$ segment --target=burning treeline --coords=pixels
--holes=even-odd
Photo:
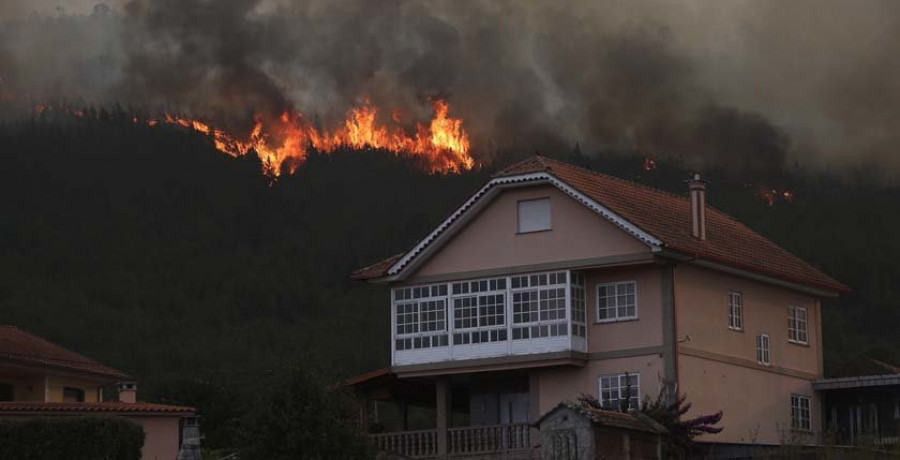
[[[133,122],[153,127],[163,124],[180,126],[211,136],[218,150],[235,157],[254,151],[263,162],[265,173],[277,177],[284,173],[292,173],[305,159],[310,148],[325,153],[341,147],[382,149],[419,158],[431,173],[458,173],[472,168],[476,163],[470,155],[470,141],[461,119],[450,117],[450,104],[442,98],[431,98],[432,118],[428,123],[416,122],[412,130],[408,129],[400,111],[394,110],[391,115],[392,124],[379,121],[379,109],[366,100],[348,112],[344,121],[333,128],[318,128],[301,113],[293,109],[286,109],[277,117],[266,117],[259,113],[253,116],[252,130],[244,136],[221,128],[207,121],[168,113],[158,117],[145,117],[133,116]],[[80,118],[90,115],[83,109],[72,110],[64,105],[42,104],[35,105],[34,112],[39,115],[49,111],[62,112]]]

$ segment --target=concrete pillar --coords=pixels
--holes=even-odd
[[[409,406],[408,402],[404,401],[400,401],[399,403],[401,411],[402,417],[402,431],[409,431],[408,418],[409,410]]]
[[[449,379],[445,377],[439,377],[436,382],[436,417],[437,439],[437,452],[439,457],[446,457],[449,451],[448,446],[448,435],[447,431],[449,427],[451,408],[451,391]]]

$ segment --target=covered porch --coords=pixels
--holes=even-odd
[[[360,400],[360,425],[368,434],[379,451],[409,458],[476,458],[535,459],[540,457],[537,431],[531,424],[537,417],[537,392],[530,373],[526,370],[487,372],[431,376],[401,377],[387,368],[354,378],[344,384],[354,389]]]
[[[879,375],[835,378],[819,380],[813,383],[813,388],[822,394],[823,412],[826,432],[833,436],[835,444],[858,446],[900,446],[900,374]]]

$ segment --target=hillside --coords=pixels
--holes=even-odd
[[[258,158],[232,158],[217,151],[208,137],[171,127],[138,126],[112,111],[97,119],[39,119],[0,123],[0,211],[4,217],[0,229],[0,323],[14,324],[138,377],[144,398],[199,405],[207,411],[207,425],[225,424],[226,414],[216,417],[216,398],[251,389],[260,376],[290,360],[318,361],[338,378],[388,364],[387,290],[349,281],[349,271],[406,249],[485,181],[492,168],[455,175],[428,175],[413,161],[378,151],[344,151],[312,156],[297,172],[274,181],[261,174]],[[900,189],[797,170],[780,172],[777,177],[740,177],[733,170],[708,171],[711,202],[854,288],[854,293],[826,305],[826,358],[828,370],[863,351],[884,360],[900,362],[900,342],[895,327],[899,320],[900,239],[892,238],[900,224]],[[676,161],[661,161],[648,171],[641,156],[604,153],[589,156],[568,152],[563,158],[615,175],[681,193],[689,171]],[[760,184],[773,183],[792,192],[791,202],[782,195],[770,206],[760,195]],[[502,154],[495,167],[522,155]],[[209,444],[218,443],[214,429]]]

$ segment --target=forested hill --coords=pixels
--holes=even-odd
[[[107,114],[97,119],[40,119],[0,123],[0,189],[2,193],[0,236],[0,323],[16,325],[138,376],[144,395],[166,400],[179,399],[182,386],[211,381],[223,387],[252,385],[260,374],[291,358],[321,360],[337,375],[348,375],[388,364],[388,294],[384,288],[350,282],[348,272],[408,248],[490,177],[489,168],[458,175],[429,175],[410,160],[378,151],[351,151],[312,156],[297,172],[273,182],[262,174],[256,157],[232,158],[217,152],[208,137],[170,127],[137,126],[126,117]],[[725,170],[708,172],[711,202],[856,289],[851,295],[827,304],[826,350],[829,366],[863,352],[900,363],[900,311],[900,240],[895,236],[900,224],[900,189],[832,179],[819,173],[788,171],[773,177],[747,177]],[[660,161],[648,171],[641,156],[565,153],[561,157],[615,175],[681,193],[689,172],[676,161]],[[772,207],[759,196],[760,185],[773,183],[793,191],[792,203],[780,195]]]

